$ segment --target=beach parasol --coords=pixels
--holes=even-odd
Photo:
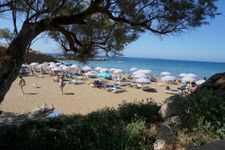
[[[180,77],[184,77],[187,76],[187,73],[183,73],[179,74]]]
[[[97,71],[99,71],[103,68],[101,67],[96,67],[95,70]]]
[[[166,82],[172,82],[176,80],[176,77],[174,76],[163,76],[161,79],[161,81]]]
[[[195,84],[200,85],[206,82],[206,80],[199,80],[195,82],[197,83]]]
[[[79,67],[78,65],[74,64],[70,66],[70,68],[75,69]]]
[[[190,82],[194,82],[195,80],[195,78],[187,76],[185,77],[184,77],[181,79],[182,83]]]
[[[124,71],[121,69],[115,69],[113,72],[113,73],[118,74],[122,73]]]
[[[134,67],[129,70],[132,72],[137,70],[138,69]]]
[[[145,73],[141,72],[137,73],[132,76],[135,78],[147,78],[148,77]]]
[[[161,77],[166,76],[170,76],[172,74],[170,72],[164,71],[165,72],[161,72],[160,75]]]
[[[146,83],[144,84],[150,83],[150,80],[145,78],[139,78],[134,81],[137,83]]]
[[[196,74],[192,73],[188,73],[187,76],[194,78],[198,77],[197,76]]]
[[[102,72],[106,72],[110,69],[106,68],[102,68],[98,71]]]
[[[85,66],[83,67],[82,68],[83,71],[88,71],[92,70],[89,66]]]
[[[38,63],[34,62],[29,65],[31,66],[36,66],[40,64]]]

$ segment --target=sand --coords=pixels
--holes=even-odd
[[[117,108],[120,103],[121,105],[123,101],[130,102],[140,101],[144,99],[151,98],[157,103],[161,103],[171,95],[165,93],[165,86],[159,86],[158,83],[151,83],[151,87],[154,87],[157,91],[156,93],[146,92],[142,90],[126,86],[127,92],[120,93],[116,93],[108,92],[103,89],[94,88],[87,84],[91,81],[85,81],[85,83],[80,85],[66,84],[64,89],[65,95],[61,95],[60,89],[58,83],[53,82],[54,77],[44,76],[44,78],[33,77],[24,77],[26,84],[24,88],[25,95],[21,95],[21,90],[18,84],[19,80],[15,80],[10,89],[6,95],[4,101],[0,105],[0,110],[8,112],[18,113],[21,114],[30,112],[32,109],[42,105],[45,103],[49,105],[53,105],[57,111],[61,111],[65,114],[86,114],[96,110],[101,109],[105,107],[112,107]],[[35,84],[41,88],[34,88],[31,84]],[[170,85],[171,89],[176,89],[176,85]]]

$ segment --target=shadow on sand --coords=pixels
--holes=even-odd
[[[25,95],[37,95],[39,93],[25,93]]]
[[[67,92],[62,95],[74,95],[74,93],[72,92]]]

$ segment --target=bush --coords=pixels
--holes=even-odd
[[[188,102],[185,106],[183,110],[182,108],[181,114],[183,117],[183,125],[189,130],[194,131],[198,131],[203,130],[206,132],[212,132],[216,135],[220,135],[220,138],[225,138],[225,91],[221,91],[209,89],[204,88],[196,93],[187,98],[187,102]]]
[[[124,102],[121,104],[120,104],[118,108],[121,119],[128,123],[135,119],[142,119],[147,123],[151,123],[160,121],[161,119],[158,113],[158,112],[160,108],[157,104],[151,101],[150,102],[144,103],[143,102],[129,103]]]
[[[153,144],[155,140],[155,137],[149,135],[147,129],[145,125],[145,120],[140,119],[138,120],[132,120],[128,123],[124,121],[120,115],[119,111],[114,109],[106,108],[99,111],[93,112],[87,115],[83,116],[79,115],[65,116],[49,120],[42,119],[26,121],[20,126],[10,126],[0,127],[0,149],[14,149],[33,150],[40,149],[44,150],[51,149],[57,150],[66,149],[94,149],[99,150],[104,149],[151,149]]]

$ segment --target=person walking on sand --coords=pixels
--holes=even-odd
[[[26,84],[25,80],[21,77],[23,76],[18,77],[20,78],[19,83],[19,84],[21,88],[23,96],[25,94],[23,90],[23,86],[27,85]]]
[[[64,76],[63,74],[59,80],[59,83],[61,91],[62,96],[63,94],[63,89],[65,85],[64,80]]]

